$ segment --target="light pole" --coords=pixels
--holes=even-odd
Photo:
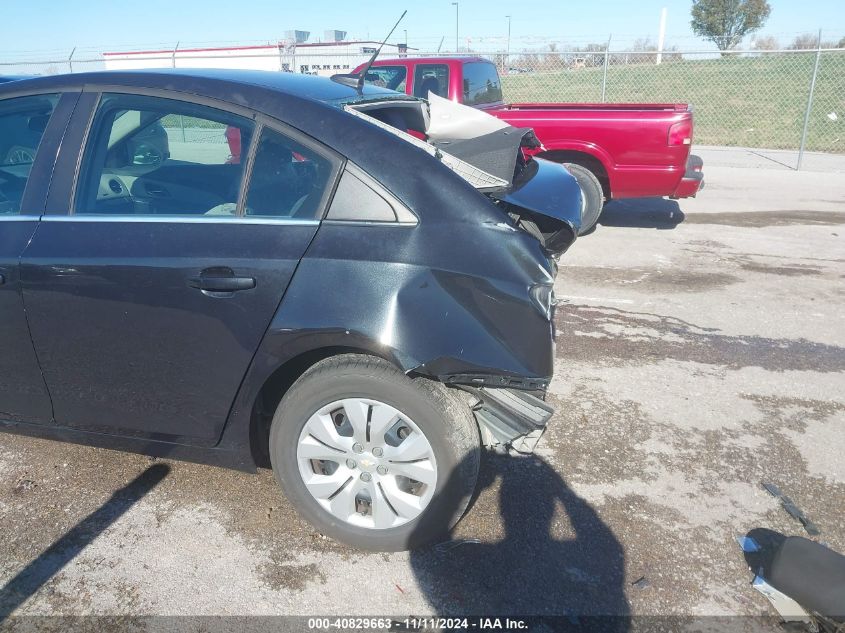
[[[455,49],[456,54],[459,53],[459,2],[452,2],[451,4],[456,7],[456,29],[455,33],[456,51]]]
[[[505,66],[504,70],[506,74],[509,67],[509,53],[510,49],[511,29],[511,14],[504,17],[506,17],[508,21],[508,30],[507,41],[505,62]]]

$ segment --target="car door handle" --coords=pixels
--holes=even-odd
[[[197,276],[188,279],[188,283],[189,287],[195,288],[213,296],[231,296],[233,292],[255,288],[256,282],[254,278],[236,276],[230,267],[214,267],[205,269]],[[218,295],[215,293],[222,293]]]
[[[190,278],[187,284],[191,287],[205,291],[216,292],[231,292],[255,288],[256,284],[255,279],[250,277],[218,277],[200,276]]]

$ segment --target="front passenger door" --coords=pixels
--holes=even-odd
[[[49,388],[58,424],[87,430],[211,446],[218,440],[241,381],[299,261],[315,233],[339,164],[305,139],[272,130],[243,115],[203,105],[150,96],[104,94],[100,100],[84,151],[73,205],[67,204],[66,215],[47,215],[22,260],[22,276],[33,341]],[[248,160],[233,160],[227,140],[236,129]],[[253,183],[244,187],[244,172],[251,167]],[[74,162],[73,151],[58,160]],[[48,209],[62,202],[49,198]]]

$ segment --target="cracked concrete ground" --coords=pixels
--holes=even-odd
[[[303,522],[280,494],[269,470],[254,476],[203,466],[169,461],[133,504],[114,494],[152,465],[147,457],[0,434],[0,588],[23,571],[24,596],[0,589],[0,602],[19,605],[15,615],[60,614],[159,615],[513,613],[532,614],[771,615],[767,602],[748,585],[751,578],[734,538],[757,526],[797,535],[802,530],[759,485],[762,480],[774,482],[822,529],[821,540],[845,552],[845,179],[831,173],[719,166],[705,156],[708,186],[698,199],[628,201],[609,205],[596,232],[580,240],[563,259],[555,288],[559,298],[556,374],[549,395],[557,411],[536,458],[488,459],[483,467],[480,496],[452,536],[481,542],[398,554],[362,553],[325,539]]]

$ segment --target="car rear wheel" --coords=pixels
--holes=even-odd
[[[595,175],[586,167],[573,163],[563,163],[581,187],[583,197],[582,214],[582,225],[577,235],[584,235],[594,228],[602,211],[604,203],[604,193],[601,184]]]
[[[270,455],[274,473],[292,504],[322,533],[356,547],[374,550],[395,551],[419,546],[448,531],[460,519],[471,498],[477,478],[481,443],[471,410],[455,392],[432,380],[409,378],[384,360],[362,355],[343,355],[324,360],[312,367],[289,389],[276,411],[270,430]]]

